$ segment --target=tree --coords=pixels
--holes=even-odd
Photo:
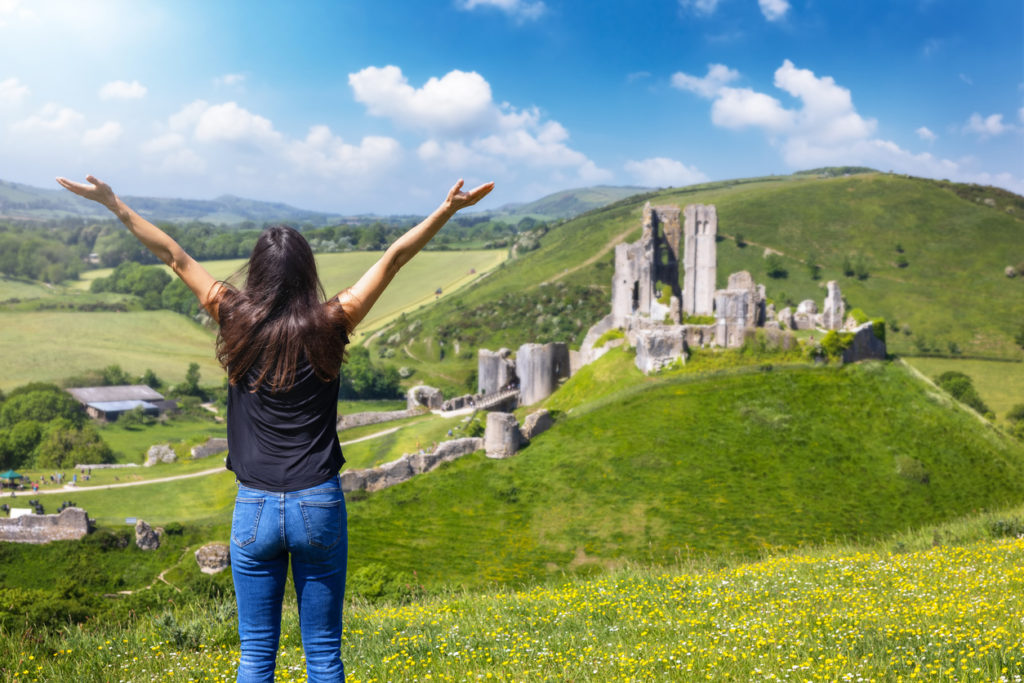
[[[200,375],[199,365],[193,362],[189,364],[185,377],[185,381],[175,387],[174,393],[181,395],[194,396],[202,399],[206,399],[206,393],[199,387]]]
[[[131,377],[117,364],[113,364],[103,369],[102,374],[102,382],[104,386],[117,386],[131,384]]]
[[[806,262],[809,278],[815,281],[820,279],[821,275],[821,268],[818,264],[816,255],[813,253],[809,253],[806,258]]]
[[[772,278],[777,279],[787,278],[788,272],[780,255],[773,253],[768,255],[766,259],[767,267],[767,275]]]
[[[26,420],[18,423],[8,430],[0,435],[0,469],[16,469],[31,463],[34,459],[34,453],[43,435],[43,427],[39,422],[32,420]]]
[[[104,442],[91,424],[87,424],[79,429],[69,421],[62,419],[57,419],[50,424],[36,451],[35,467],[40,468],[70,468],[77,464],[98,464],[113,461],[113,454],[108,445]]]
[[[163,386],[163,382],[159,379],[153,370],[147,368],[144,372],[139,381],[155,390],[159,390]]]
[[[84,424],[86,420],[84,409],[71,395],[52,384],[53,390],[39,390],[26,393],[12,394],[0,409],[0,425],[10,428],[22,421],[31,420],[43,423],[62,418],[77,426]]]
[[[1022,324],[1019,329],[1014,338],[1017,345],[1023,349],[1024,349],[1024,324]]]

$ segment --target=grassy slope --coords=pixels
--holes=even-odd
[[[931,379],[947,371],[960,371],[971,377],[974,385],[982,399],[992,410],[998,419],[1004,419],[1007,412],[1015,405],[1024,403],[1024,363],[1012,363],[980,360],[949,358],[909,357],[905,360]]]
[[[870,537],[1024,499],[1024,449],[963,410],[953,407],[897,366],[873,364],[842,369],[795,369],[677,377],[654,382],[618,377],[622,390],[573,408],[560,423],[511,460],[489,461],[478,454],[350,505],[352,566],[371,561],[413,571],[426,583],[514,581],[589,564],[612,565],[627,559],[663,563],[689,553],[749,553],[842,537]],[[581,372],[566,387],[587,379]],[[614,351],[601,361],[616,363]]]
[[[644,199],[656,204],[714,203],[718,210],[721,240],[718,249],[718,284],[723,287],[730,273],[745,269],[767,287],[768,297],[779,300],[824,299],[823,282],[836,278],[850,305],[898,322],[904,331],[890,335],[890,349],[896,352],[912,351],[914,335],[923,336],[930,346],[944,350],[952,340],[968,354],[1021,358],[1021,350],[1011,342],[1024,314],[1024,279],[1008,280],[1002,273],[1006,264],[1024,257],[1015,253],[1024,235],[1024,222],[1009,213],[964,200],[931,181],[884,174],[868,174],[828,180],[805,176],[763,178],[682,188],[625,200],[554,227],[542,240],[541,248],[503,266],[471,289],[409,318],[422,321],[424,329],[409,347],[413,358],[398,349],[401,362],[418,368],[417,380],[457,388],[476,363],[449,354],[441,363],[434,334],[438,326],[462,317],[480,326],[479,345],[490,349],[538,340],[533,312],[513,318],[494,303],[513,292],[539,292],[540,283],[566,273],[558,283],[591,287],[595,301],[570,314],[584,317],[582,331],[608,311],[613,259],[611,250],[585,267],[578,266],[623,233],[627,242],[640,237],[640,212]],[[765,246],[782,252],[789,275],[783,279],[768,279],[763,255]],[[863,256],[871,274],[863,282],[841,274],[845,256]],[[822,267],[821,279],[812,281],[804,262],[811,254]],[[902,244],[909,267],[896,268],[896,244]],[[730,238],[739,232],[749,244],[741,249]],[[559,305],[550,305],[543,312],[557,316]],[[485,312],[483,321],[465,311]]]

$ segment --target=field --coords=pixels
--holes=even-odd
[[[960,371],[971,377],[974,385],[982,399],[992,410],[998,419],[1004,419],[1007,411],[1015,405],[1024,403],[1024,363],[1014,363],[968,359],[956,359],[921,357],[906,357],[904,360],[931,379],[947,371]]]
[[[359,331],[363,335],[368,334],[402,313],[432,302],[436,299],[434,291],[441,288],[443,297],[462,287],[498,265],[507,257],[504,250],[478,250],[474,251],[425,251],[420,253],[401,270],[361,325]],[[352,284],[374,263],[381,257],[382,251],[317,254],[319,276],[329,297]],[[218,279],[227,279],[245,265],[245,259],[204,262],[204,266]],[[74,286],[86,290],[93,279],[108,276],[112,269],[87,271]]]
[[[219,383],[222,371],[214,356],[214,335],[196,323],[170,311],[108,312],[42,312],[0,312],[0,356],[6,361],[0,380],[0,389],[6,390],[30,382],[57,382],[72,375],[118,363],[129,374],[141,375],[146,368],[152,369],[164,382],[181,383],[190,362],[199,363],[203,384]]]

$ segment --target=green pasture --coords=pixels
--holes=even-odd
[[[418,308],[450,294],[489,271],[506,259],[506,250],[477,250],[473,251],[422,251],[400,271],[359,327],[360,334],[368,334],[404,312]],[[328,296],[332,296],[357,281],[368,268],[381,258],[383,252],[320,253],[316,257],[319,275]],[[215,278],[227,279],[245,265],[246,259],[229,259],[202,263]],[[102,269],[86,272],[74,286],[87,289],[94,278],[108,276],[113,269]],[[441,297],[434,296],[437,289],[443,290]]]
[[[976,389],[983,400],[995,414],[998,420],[1003,420],[1009,409],[1018,404],[1024,404],[1024,362],[1004,362],[969,359],[925,357],[904,357],[903,359],[931,379],[948,371],[959,371],[970,376]]]
[[[31,299],[52,296],[57,288],[47,284],[33,281],[27,281],[0,276],[0,301],[4,301],[12,299]]]
[[[69,497],[101,525],[112,526],[123,525],[126,517],[139,517],[154,525],[162,525],[174,522],[225,525],[229,523],[236,490],[234,473],[226,470],[220,473],[173,481],[91,491],[84,487],[72,492],[61,490],[39,494],[39,499],[46,507],[55,509],[61,500]],[[223,464],[222,459],[215,457],[195,462],[181,469],[211,469]],[[163,476],[188,473],[171,466],[167,466]]]
[[[226,425],[209,420],[177,416],[165,422],[142,426],[123,427],[116,421],[103,426],[100,430],[101,436],[114,452],[118,462],[128,463],[133,462],[141,464],[145,459],[145,454],[150,447],[157,444],[168,443],[174,448],[180,460],[191,459],[190,448],[203,442],[212,437],[226,437]]]
[[[107,312],[43,312],[0,312],[0,358],[4,359],[0,380],[0,389],[6,390],[31,382],[58,382],[70,376],[116,364],[132,375],[140,376],[147,368],[152,369],[164,382],[177,383],[182,382],[190,362],[199,363],[203,384],[220,384],[223,373],[214,356],[214,335],[193,321],[171,311]]]

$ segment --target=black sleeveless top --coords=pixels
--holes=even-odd
[[[226,465],[244,486],[278,492],[290,492],[322,484],[337,475],[344,461],[337,433],[337,403],[341,377],[329,382],[321,381],[305,358],[300,358],[296,371],[294,385],[286,391],[274,393],[262,386],[254,392],[250,391],[251,382],[259,375],[255,369],[249,371],[245,383],[229,384],[227,406],[227,435],[229,451]]]

